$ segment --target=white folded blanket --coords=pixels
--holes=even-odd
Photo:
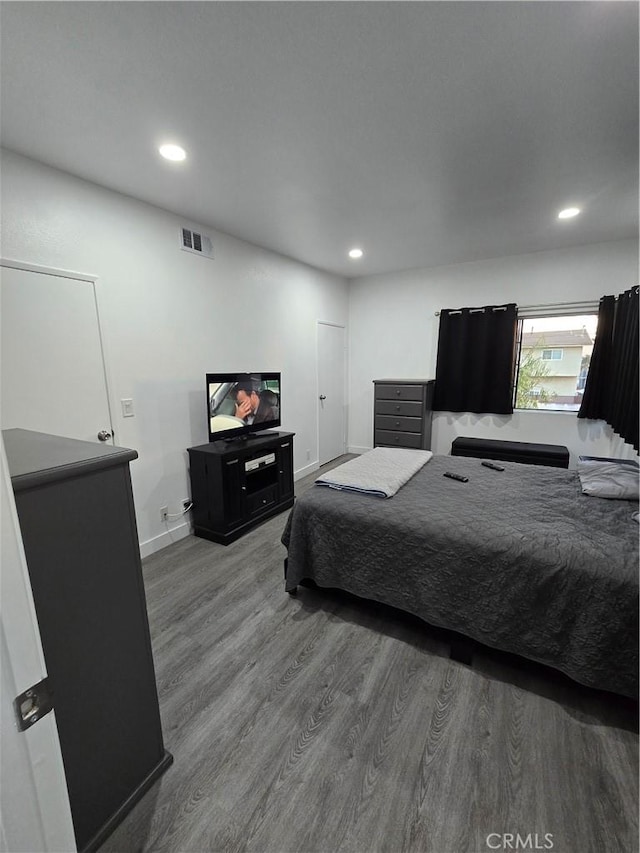
[[[315,483],[337,489],[364,493],[388,499],[433,457],[433,453],[429,451],[398,448],[377,447],[341,465],[317,478]]]
[[[577,469],[580,479],[583,494],[608,499],[638,500],[640,492],[640,472],[638,468],[633,462],[605,460],[587,459],[578,461]]]

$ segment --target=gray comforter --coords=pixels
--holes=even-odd
[[[313,486],[294,505],[281,540],[288,549],[286,588],[291,591],[304,578],[312,578],[319,586],[337,588],[411,612],[433,625],[455,630],[489,646],[545,663],[589,686],[635,696],[638,688],[638,523],[632,519],[638,502],[599,499],[582,495],[577,473],[561,469],[504,462],[504,473],[486,469],[478,459],[436,456],[389,500]],[[445,470],[467,475],[470,482],[464,483],[442,477]]]

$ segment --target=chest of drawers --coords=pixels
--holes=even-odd
[[[49,682],[53,692],[56,720],[78,852],[95,851],[174,760],[164,747],[129,465],[138,456],[137,451],[15,428],[2,431],[5,445]]]
[[[374,381],[374,446],[391,446],[420,449],[430,449],[431,437],[431,422],[434,380],[402,379],[380,379]]]

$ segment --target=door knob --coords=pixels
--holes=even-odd
[[[100,430],[97,435],[98,439],[102,442],[105,442],[109,440],[112,436],[111,432],[107,430]]]
[[[321,401],[326,399],[326,395],[320,395],[319,398]]]

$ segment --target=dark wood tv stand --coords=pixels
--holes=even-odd
[[[194,535],[227,545],[258,525],[293,505],[294,497],[293,474],[293,432],[265,432],[252,435],[248,440],[216,441],[188,449],[190,464],[191,493],[193,504]]]

